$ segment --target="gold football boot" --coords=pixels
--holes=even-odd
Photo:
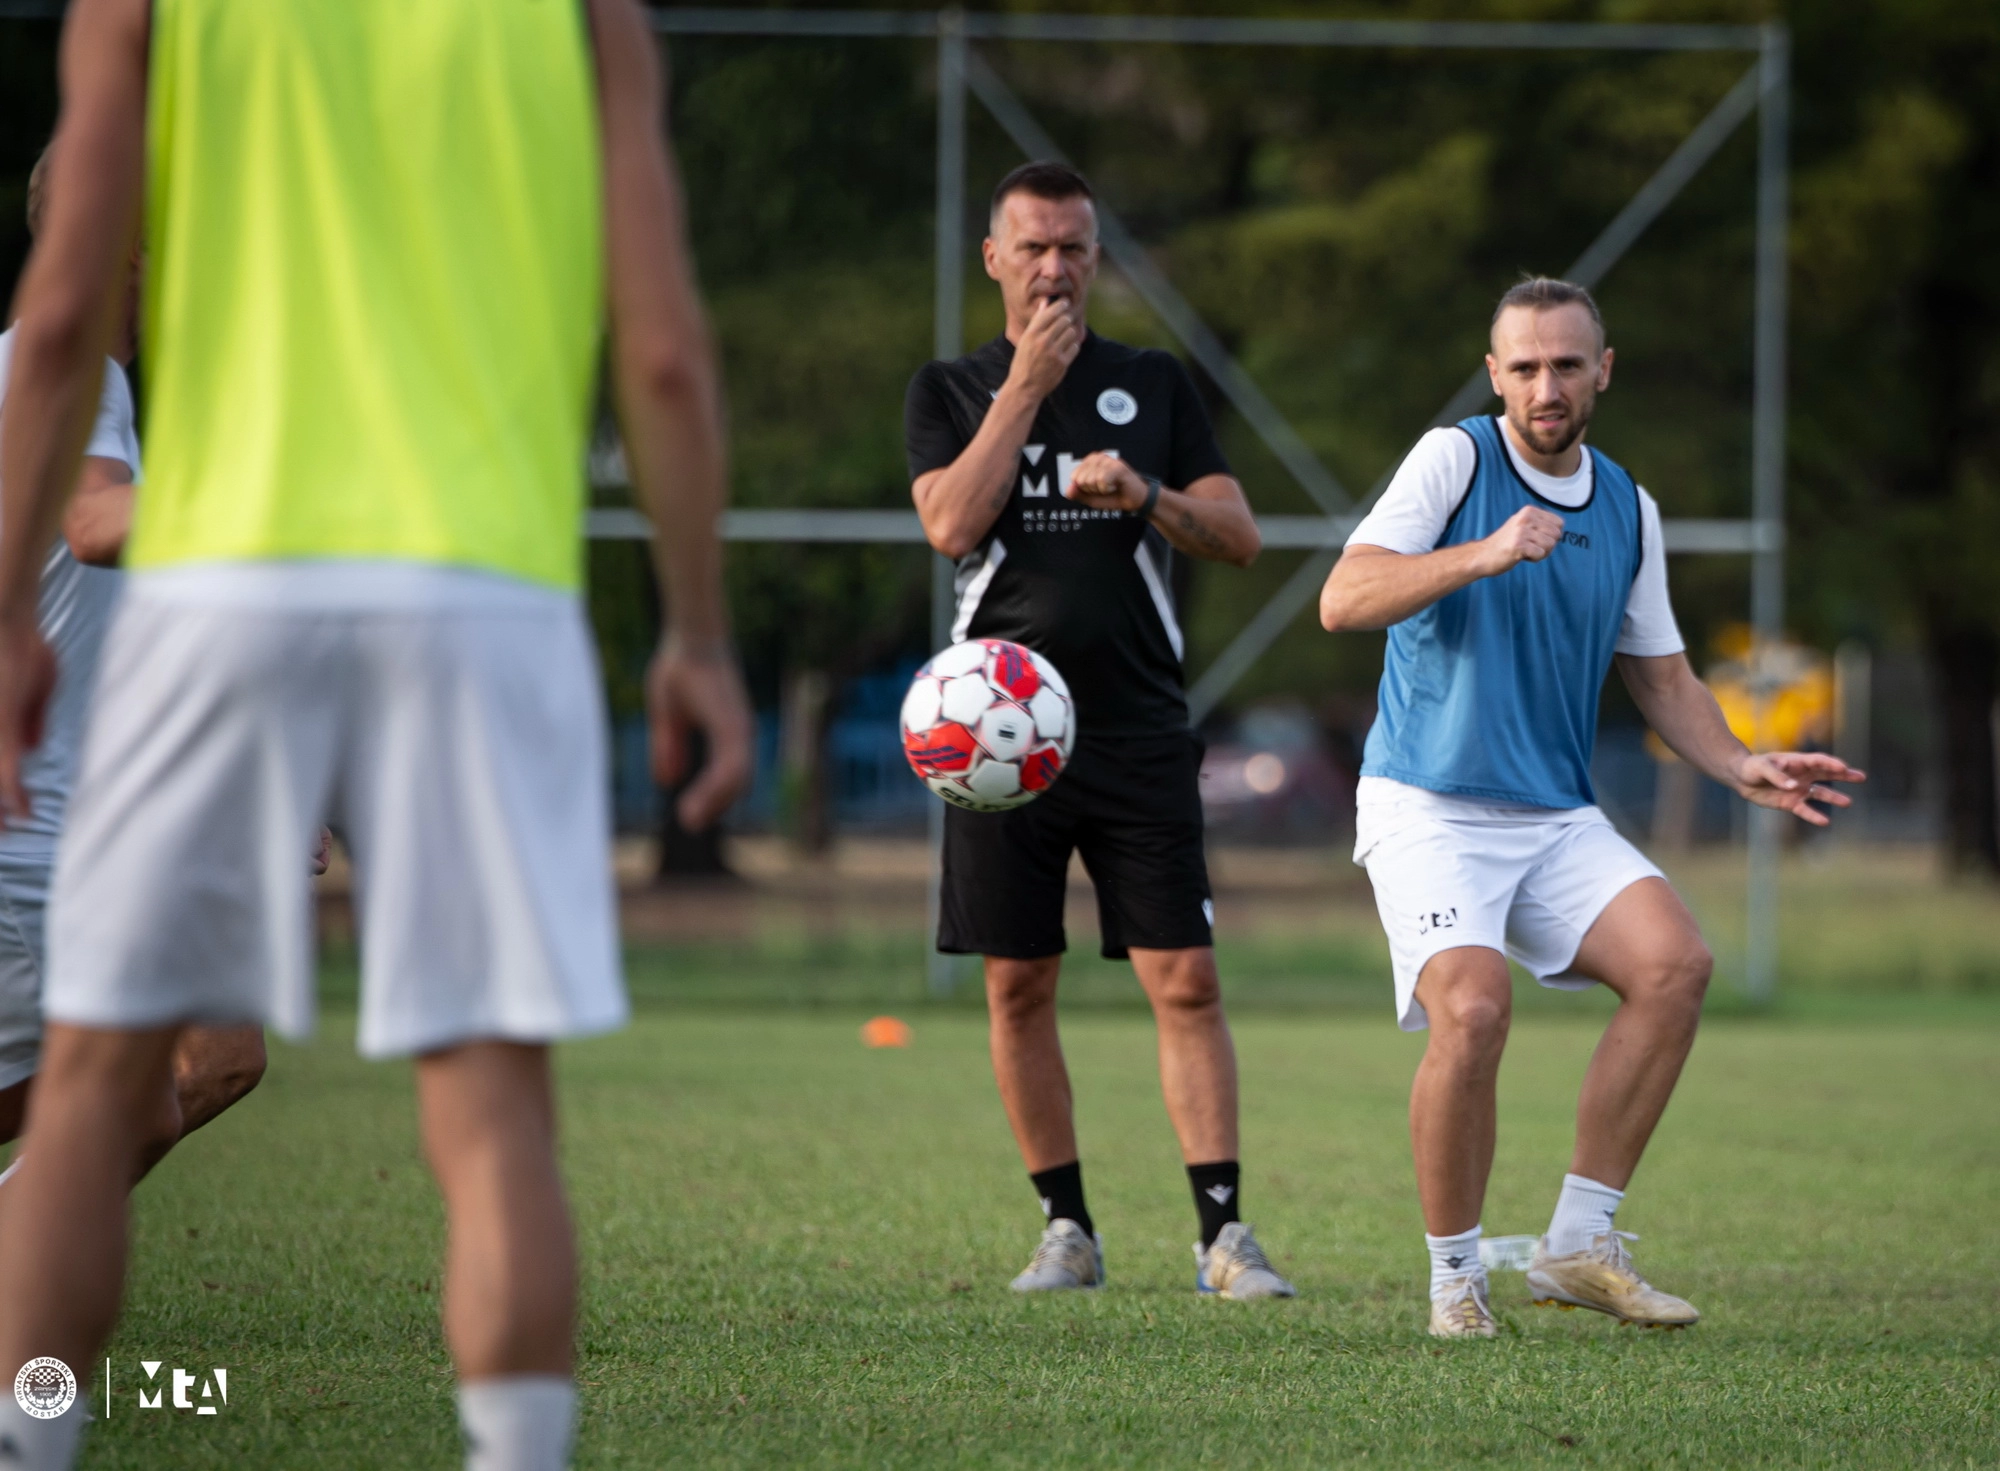
[[[1621,1230],[1597,1236],[1588,1250],[1555,1257],[1547,1253],[1547,1237],[1542,1238],[1526,1276],[1533,1301],[1538,1305],[1589,1309],[1612,1316],[1622,1322],[1652,1328],[1684,1328],[1698,1321],[1701,1314],[1686,1301],[1655,1289],[1636,1272],[1624,1243],[1639,1238]]]
[[[1498,1328],[1489,1305],[1487,1279],[1483,1273],[1471,1273],[1451,1281],[1444,1291],[1432,1299],[1429,1327],[1430,1336],[1440,1338],[1494,1338]]]

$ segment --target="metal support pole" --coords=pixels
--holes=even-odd
[[[1783,542],[1786,443],[1788,215],[1789,42],[1785,27],[1773,24],[1763,30],[1757,212],[1752,491],[1753,517],[1762,535],[1753,563],[1752,620],[1758,652],[1774,646],[1784,633],[1784,565]],[[1758,807],[1751,812],[1748,833],[1746,983],[1751,1000],[1767,1003],[1776,992],[1779,950],[1779,885],[1780,843],[1785,814]],[[1757,692],[1759,727],[1770,692],[1760,686]]]
[[[934,357],[953,360],[963,353],[963,295],[965,196],[966,70],[967,47],[964,12],[950,9],[938,17],[938,98],[935,251]],[[935,950],[941,914],[941,871],[945,816],[943,801],[932,801],[929,814],[930,870],[927,888],[926,975],[928,991],[934,996],[949,996],[957,983],[957,958]],[[953,567],[948,558],[935,554],[932,567],[931,644],[934,652],[948,643],[953,615]]]

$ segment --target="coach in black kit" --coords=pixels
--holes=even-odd
[[[1103,1249],[1084,1201],[1069,1086],[1055,1016],[1068,859],[1078,851],[1096,887],[1105,955],[1130,959],[1158,1019],[1163,1092],[1194,1190],[1202,1237],[1195,1248],[1198,1290],[1243,1299],[1293,1295],[1240,1219],[1236,1068],[1214,962],[1199,786],[1200,742],[1188,725],[1169,561],[1175,552],[1248,566],[1261,546],[1253,517],[1184,370],[1171,354],[1121,346],[1087,331],[1085,309],[1100,258],[1094,204],[1086,180],[1062,164],[1034,163],[1015,170],[996,188],[983,259],[1006,305],[1006,333],[958,361],[928,363],[910,383],[905,417],[914,499],[932,546],[958,562],[954,638],[1004,637],[1044,653],[1063,675],[1075,700],[1080,736],[1066,774],[1040,799],[1002,814],[947,811],[940,949],[984,955],[994,1068],[1011,1124],[1049,1220],[1031,1264],[1012,1284],[1021,1292],[1098,1286],[1104,1279]]]

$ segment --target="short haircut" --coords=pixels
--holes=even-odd
[[[1587,312],[1596,328],[1601,346],[1606,340],[1604,321],[1597,304],[1588,289],[1578,284],[1554,278],[1538,276],[1525,276],[1504,293],[1495,307],[1489,329],[1497,323],[1502,313],[1511,308],[1522,307],[1539,312],[1573,304],[1581,305]]]
[[[26,199],[26,220],[28,230],[31,236],[38,233],[45,207],[47,181],[53,149],[53,143],[44,149],[29,175]]]
[[[1058,201],[1080,197],[1094,202],[1094,191],[1081,173],[1067,164],[1057,161],[1041,160],[1020,165],[1003,177],[993,191],[989,220],[997,222],[1004,200],[1016,193],[1026,193],[1045,200]]]

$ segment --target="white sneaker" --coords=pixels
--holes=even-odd
[[[1541,1240],[1526,1279],[1534,1303],[1569,1310],[1580,1307],[1604,1313],[1624,1322],[1650,1328],[1683,1328],[1699,1321],[1700,1313],[1685,1301],[1654,1288],[1636,1272],[1624,1243],[1639,1239],[1629,1232],[1613,1231],[1597,1236],[1588,1250],[1557,1256],[1548,1255],[1546,1236]]]
[[[1199,1293],[1217,1295],[1227,1300],[1246,1301],[1267,1298],[1289,1298],[1297,1295],[1293,1286],[1273,1269],[1247,1223],[1239,1222],[1226,1223],[1213,1244],[1205,1250],[1198,1242],[1194,1247],[1197,1269],[1196,1287]]]
[[[1088,1236],[1076,1222],[1065,1218],[1050,1220],[1042,1235],[1029,1265],[1010,1285],[1018,1293],[1093,1288],[1102,1285],[1105,1275],[1101,1237]]]
[[[1483,1271],[1452,1279],[1442,1291],[1432,1299],[1428,1334],[1438,1338],[1494,1338],[1497,1333],[1497,1325],[1490,1308],[1487,1279]]]

